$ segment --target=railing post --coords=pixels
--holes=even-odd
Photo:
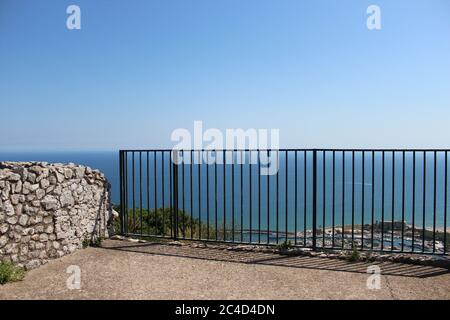
[[[313,217],[312,226],[312,249],[316,251],[317,230],[317,150],[313,150],[313,204],[312,213]]]
[[[119,152],[119,160],[120,180],[120,232],[122,236],[124,233],[124,214],[125,210],[124,191],[124,171],[123,156],[123,152],[121,149]]]
[[[172,184],[173,182],[173,202],[174,206],[173,219],[173,239],[177,241],[178,235],[178,151],[174,149],[172,159],[173,175],[172,180],[173,178]]]
[[[121,206],[120,210],[121,224],[121,229],[122,235],[128,234],[128,171],[127,164],[128,166],[127,155],[127,151],[122,150],[120,153],[121,167],[120,166],[121,180]]]

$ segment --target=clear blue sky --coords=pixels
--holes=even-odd
[[[43,1],[0,0],[0,148],[99,149],[171,147],[170,134],[176,128],[192,128],[194,120],[203,120],[206,127],[227,128],[279,128],[282,147],[450,147],[450,0],[399,1],[363,0],[324,1],[276,0],[137,0],[129,1],[99,0]],[[382,15],[382,31],[369,31],[366,27],[366,8],[371,4],[380,5]],[[82,30],[66,29],[66,6],[76,4],[81,7]]]

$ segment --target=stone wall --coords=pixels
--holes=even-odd
[[[111,222],[110,185],[102,173],[97,170],[73,164],[50,164],[42,162],[0,162],[0,260],[12,262],[27,269],[31,269],[45,263],[50,259],[59,257],[73,252],[87,242],[94,240],[98,237],[108,237]]]

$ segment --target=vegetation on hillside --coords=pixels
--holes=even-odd
[[[225,235],[227,240],[232,237],[231,227],[227,225],[224,232],[223,224],[218,224],[217,236],[215,227],[210,220],[210,225],[191,215],[181,210],[175,215],[172,208],[160,208],[156,209],[136,208],[134,210],[129,208],[127,212],[126,231],[127,234],[141,235],[139,234],[158,236],[172,236],[176,228],[178,237],[182,238],[205,239],[216,239],[223,240]],[[114,221],[114,230],[120,230],[120,220]],[[119,211],[121,207],[117,206],[114,210]],[[175,222],[173,216],[177,217]],[[239,227],[235,226],[236,231]]]

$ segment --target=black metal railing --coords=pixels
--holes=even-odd
[[[448,254],[449,238],[447,232],[448,192],[448,150],[428,150],[304,149],[248,150],[121,150],[120,155],[121,230],[124,235],[253,244],[278,245],[284,243],[316,249],[352,249],[394,252]]]

